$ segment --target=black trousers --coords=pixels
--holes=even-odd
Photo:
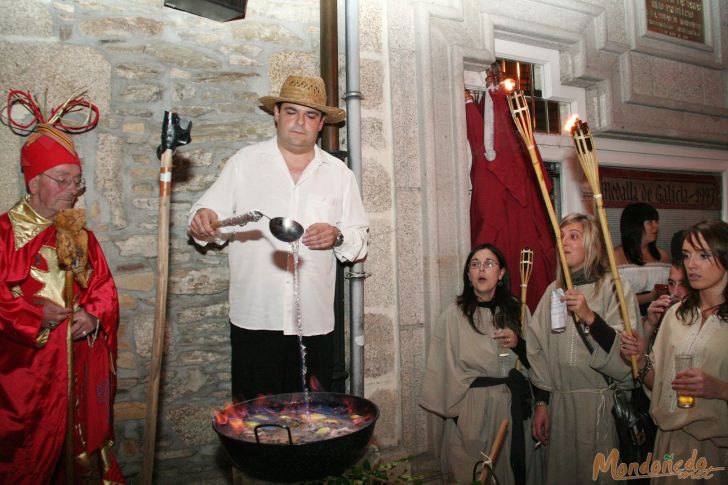
[[[266,395],[302,391],[301,357],[298,337],[294,335],[284,335],[282,331],[252,330],[243,329],[230,323],[232,394],[233,401],[238,402],[256,398],[261,395]],[[303,341],[306,348],[307,384],[310,391],[319,390],[325,391],[331,388],[333,369],[333,332],[323,335],[304,337]]]

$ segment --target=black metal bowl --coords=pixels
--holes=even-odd
[[[362,458],[373,433],[379,414],[377,406],[369,400],[359,397],[345,394],[322,392],[313,392],[308,394],[311,406],[346,407],[363,416],[372,416],[371,422],[365,426],[348,434],[316,441],[297,444],[285,444],[254,442],[232,437],[220,430],[213,417],[213,427],[226,451],[236,467],[249,476],[268,481],[289,483],[339,475]],[[266,396],[266,407],[286,406],[304,402],[304,393],[288,393]],[[242,402],[234,405],[241,413],[254,409],[261,404],[257,399]]]

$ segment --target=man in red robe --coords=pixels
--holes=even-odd
[[[123,483],[123,475],[110,452],[113,436],[112,409],[116,387],[115,369],[119,312],[117,291],[101,248],[93,233],[87,230],[90,276],[85,289],[74,283],[75,304],[72,321],[63,299],[64,271],[60,269],[56,252],[57,231],[54,221],[59,211],[71,208],[84,188],[80,162],[71,139],[52,125],[39,124],[21,150],[21,162],[28,194],[6,213],[0,215],[0,483],[26,484],[63,483],[66,475],[64,453],[68,409],[67,326],[71,325],[73,340],[73,373],[74,415],[73,448],[75,481],[80,481],[82,475],[108,483]]]

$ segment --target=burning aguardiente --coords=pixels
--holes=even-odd
[[[274,444],[303,444],[342,436],[366,427],[376,419],[376,414],[368,413],[361,414],[354,401],[350,396],[343,396],[341,400],[333,403],[319,402],[310,403],[307,410],[304,401],[282,401],[264,396],[260,398],[249,402],[247,406],[230,405],[223,411],[215,415],[215,425],[217,430],[231,437],[247,441]]]
[[[327,392],[310,392],[305,397],[303,393],[277,394],[232,405],[214,416],[213,427],[236,467],[246,474],[259,479],[278,482],[292,482],[317,479],[342,473],[363,457],[380,413],[375,404],[361,397]]]

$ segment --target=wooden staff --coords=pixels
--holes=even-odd
[[[597,158],[594,148],[593,138],[587,123],[581,121],[575,114],[567,126],[573,139],[580,164],[592,190],[607,252],[611,271],[617,294],[622,318],[624,323],[626,334],[631,335],[632,329],[620,276],[618,271],[607,217],[603,204],[603,197],[601,192]],[[633,377],[637,379],[638,373],[636,358],[633,354],[631,362]]]
[[[155,300],[155,320],[153,334],[145,425],[145,441],[142,477],[142,484],[147,485],[152,483],[155,452],[159,388],[166,321],[169,243],[169,214],[170,210],[172,163],[174,150],[177,146],[189,143],[190,137],[191,122],[187,121],[185,129],[180,126],[180,119],[175,113],[165,112],[162,135],[162,144],[157,151],[160,161],[160,183],[159,188],[160,196],[158,214],[159,225],[157,251],[157,280]]]
[[[85,214],[83,209],[66,209],[59,212],[56,216],[55,223],[57,231],[56,250],[59,267],[65,270],[63,295],[65,308],[69,310],[67,321],[66,343],[67,351],[67,422],[65,438],[66,482],[71,485],[74,481],[74,440],[75,402],[73,385],[74,381],[73,362],[74,362],[72,328],[74,317],[75,296],[74,291],[74,281],[78,281],[79,285],[85,289],[88,279],[88,263],[87,246],[88,236],[83,229],[85,222]]]
[[[504,419],[501,423],[495,439],[486,458],[490,458],[490,463],[484,463],[481,473],[480,482],[481,485],[485,485],[493,468],[494,468],[500,453],[500,451],[505,441],[509,424],[508,419]]]
[[[555,212],[545,181],[541,168],[536,150],[531,121],[530,112],[522,91],[514,91],[513,94],[507,96],[507,99],[511,113],[517,128],[527,147],[538,181],[541,192],[553,229],[565,282],[568,290],[573,287],[570,271],[567,263],[561,238],[561,233],[559,225]]]
[[[150,484],[152,480],[155,453],[157,416],[158,410],[158,397],[166,319],[166,306],[168,279],[169,212],[170,208],[171,174],[173,151],[168,149],[164,153],[161,158],[160,169],[160,193],[158,213],[159,228],[157,246],[157,281],[155,299],[155,318],[151,354],[151,360],[148,387],[148,402],[146,410],[144,459],[142,484]]]
[[[74,359],[73,350],[73,339],[71,329],[74,316],[74,283],[73,272],[70,270],[66,270],[64,284],[64,300],[65,306],[69,311],[67,322],[66,342],[67,352],[67,379],[68,377],[67,390],[68,397],[67,404],[67,421],[65,441],[66,475],[68,484],[74,483],[74,417],[75,412],[73,385],[74,378],[73,371],[73,363]]]

